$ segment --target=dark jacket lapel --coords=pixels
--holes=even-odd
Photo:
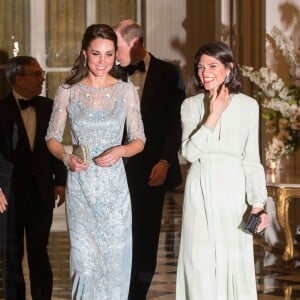
[[[14,97],[12,93],[8,96],[7,100],[9,119],[11,134],[12,137],[18,137],[18,140],[22,140],[27,143],[29,148],[30,148],[30,146],[28,138],[24,124],[22,118],[19,108]],[[16,126],[14,125],[17,125],[17,134],[16,131]]]
[[[151,58],[150,61],[149,68],[147,72],[146,78],[143,91],[141,102],[147,101],[147,99],[151,98],[151,94],[153,93],[156,82],[157,75],[159,71],[157,70],[156,69],[156,58],[150,53],[149,53]],[[155,76],[151,74],[156,74]]]

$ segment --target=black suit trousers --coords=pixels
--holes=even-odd
[[[5,300],[25,300],[25,284],[22,266],[22,262],[24,254],[24,232],[25,234],[25,242],[27,253],[27,257],[30,275],[30,284],[32,300],[51,300],[53,277],[47,250],[48,240],[53,217],[53,207],[45,207],[42,202],[33,178],[31,187],[28,192],[24,197],[23,201],[18,200],[9,202],[8,211],[7,249],[4,261],[4,265],[6,277],[5,284]]]
[[[140,178],[133,178],[128,174],[128,180],[131,196],[133,223],[132,229],[133,231],[133,252],[132,269],[129,296],[128,300],[141,300],[145,299],[153,277],[156,268],[157,252],[161,225],[161,221],[165,191],[165,187],[149,187],[147,182]]]

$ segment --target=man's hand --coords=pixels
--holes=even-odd
[[[160,186],[165,182],[168,172],[168,166],[165,161],[161,160],[153,166],[148,182],[149,186],[155,187],[156,186]]]
[[[55,189],[55,200],[58,200],[57,205],[57,207],[60,207],[65,201],[65,187],[63,186],[56,186]]]

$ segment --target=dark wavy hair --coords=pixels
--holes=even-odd
[[[87,27],[82,39],[81,48],[79,56],[77,57],[71,70],[71,75],[65,80],[65,84],[72,85],[80,82],[83,78],[87,76],[88,72],[88,67],[86,63],[86,59],[83,53],[89,46],[94,39],[100,38],[107,39],[113,41],[114,45],[115,51],[117,50],[117,37],[112,27],[106,24],[94,24]],[[110,75],[116,78],[121,78],[121,74],[118,67],[114,64],[112,69],[109,72]]]
[[[225,67],[230,69],[230,74],[226,86],[230,93],[237,93],[241,91],[241,78],[239,69],[232,52],[228,45],[223,42],[219,41],[215,41],[213,42],[209,42],[201,46],[197,51],[194,56],[193,65],[193,75],[189,78],[188,87],[189,92],[193,94],[193,93],[204,92],[206,91],[203,86],[198,74],[198,67],[199,61],[202,55],[207,55],[213,57],[222,63]],[[231,63],[233,66],[232,68]]]

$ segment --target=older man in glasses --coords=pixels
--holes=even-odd
[[[42,86],[46,75],[35,58],[28,56],[17,56],[8,61],[5,72],[7,79],[12,87],[11,93],[0,102],[0,149],[13,166],[11,181],[11,191],[8,198],[7,217],[7,237],[6,254],[4,258],[4,281],[5,299],[12,299],[25,300],[25,285],[22,267],[22,263],[24,252],[24,232],[25,232],[27,255],[30,277],[30,286],[32,299],[46,300],[51,299],[52,287],[52,272],[47,251],[47,246],[53,215],[53,209],[55,205],[55,200],[58,199],[58,206],[64,202],[64,188],[66,180],[66,170],[62,162],[53,157],[48,150],[45,141],[45,137],[52,108],[52,100],[39,96],[42,90]]]

